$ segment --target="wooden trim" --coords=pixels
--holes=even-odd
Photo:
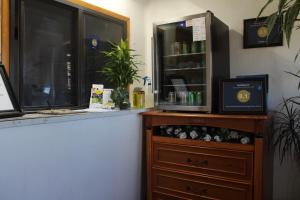
[[[225,119],[238,119],[255,120],[268,120],[270,116],[266,115],[230,115],[214,114],[210,114],[192,113],[179,113],[171,112],[153,111],[148,111],[150,112],[146,112],[142,113],[142,115],[147,116],[158,116],[177,117],[183,117],[181,118],[191,117],[206,118]]]
[[[152,130],[147,130],[146,133],[146,137],[147,155],[147,200],[152,200]]]
[[[262,190],[263,172],[263,160],[264,162],[263,153],[264,153],[263,149],[264,141],[263,143],[263,138],[256,138],[255,140],[255,144],[254,161],[254,200],[262,200]]]
[[[128,47],[130,47],[130,38],[131,40],[130,35],[130,19],[128,18],[127,22],[126,20],[127,33],[127,37]]]
[[[5,69],[8,75],[9,75],[9,53],[10,50],[9,45],[10,36],[9,38],[10,29],[9,12],[9,0],[2,0],[2,4],[1,11],[2,15],[1,18],[1,45],[2,63],[5,65]]]
[[[129,21],[130,19],[130,18],[119,14],[106,9],[100,7],[83,1],[81,0],[66,0],[69,1],[71,3],[81,6],[85,8],[87,8],[94,11],[99,12],[106,15],[110,16],[117,19],[125,21]]]

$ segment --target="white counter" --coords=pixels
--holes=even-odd
[[[127,110],[127,111],[96,113],[80,113],[60,116],[36,115],[28,115],[18,118],[1,120],[0,127],[0,200],[6,200],[100,200],[141,200],[141,171],[142,149],[142,120],[139,114],[140,110]]]
[[[5,128],[17,127],[24,126],[28,126],[42,124],[57,123],[61,123],[71,121],[85,120],[89,119],[100,118],[118,116],[122,116],[132,114],[137,114],[142,112],[146,110],[136,110],[132,109],[134,110],[111,111],[95,112],[96,111],[90,112],[89,112],[85,110],[75,110],[68,114],[40,114],[36,113],[32,114],[26,114],[21,117],[8,118],[0,119],[0,129]]]

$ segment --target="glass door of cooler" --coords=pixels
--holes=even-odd
[[[204,22],[201,28],[201,24],[197,27],[192,20],[184,20],[179,22],[155,26],[156,48],[156,80],[158,84],[157,88],[156,105],[157,106],[163,109],[176,110],[201,110],[201,108],[207,107],[208,77],[207,54],[207,47],[205,35],[205,17],[202,17],[198,23]],[[198,30],[195,32],[196,27]],[[201,35],[195,35],[196,34],[203,34]]]

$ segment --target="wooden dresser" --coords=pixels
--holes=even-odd
[[[272,200],[272,190],[273,158],[271,150],[267,150],[266,145],[266,127],[268,120],[267,116],[224,115],[198,114],[172,113],[156,111],[143,113],[144,131],[146,135],[147,163],[147,200],[154,200],[224,200]],[[207,142],[199,140],[181,139],[156,136],[155,131],[162,125],[181,125],[219,127],[240,131],[250,132],[254,134],[254,143],[245,145],[233,143]]]

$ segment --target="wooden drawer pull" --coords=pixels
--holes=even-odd
[[[202,195],[207,193],[207,189],[203,189],[193,188],[190,186],[186,186],[186,191],[189,192],[196,194]]]
[[[208,165],[208,161],[207,160],[199,161],[198,160],[194,161],[190,158],[188,158],[187,161],[187,163],[197,167],[206,166]]]
[[[191,191],[191,187],[190,186],[186,186],[186,191],[190,192]]]

